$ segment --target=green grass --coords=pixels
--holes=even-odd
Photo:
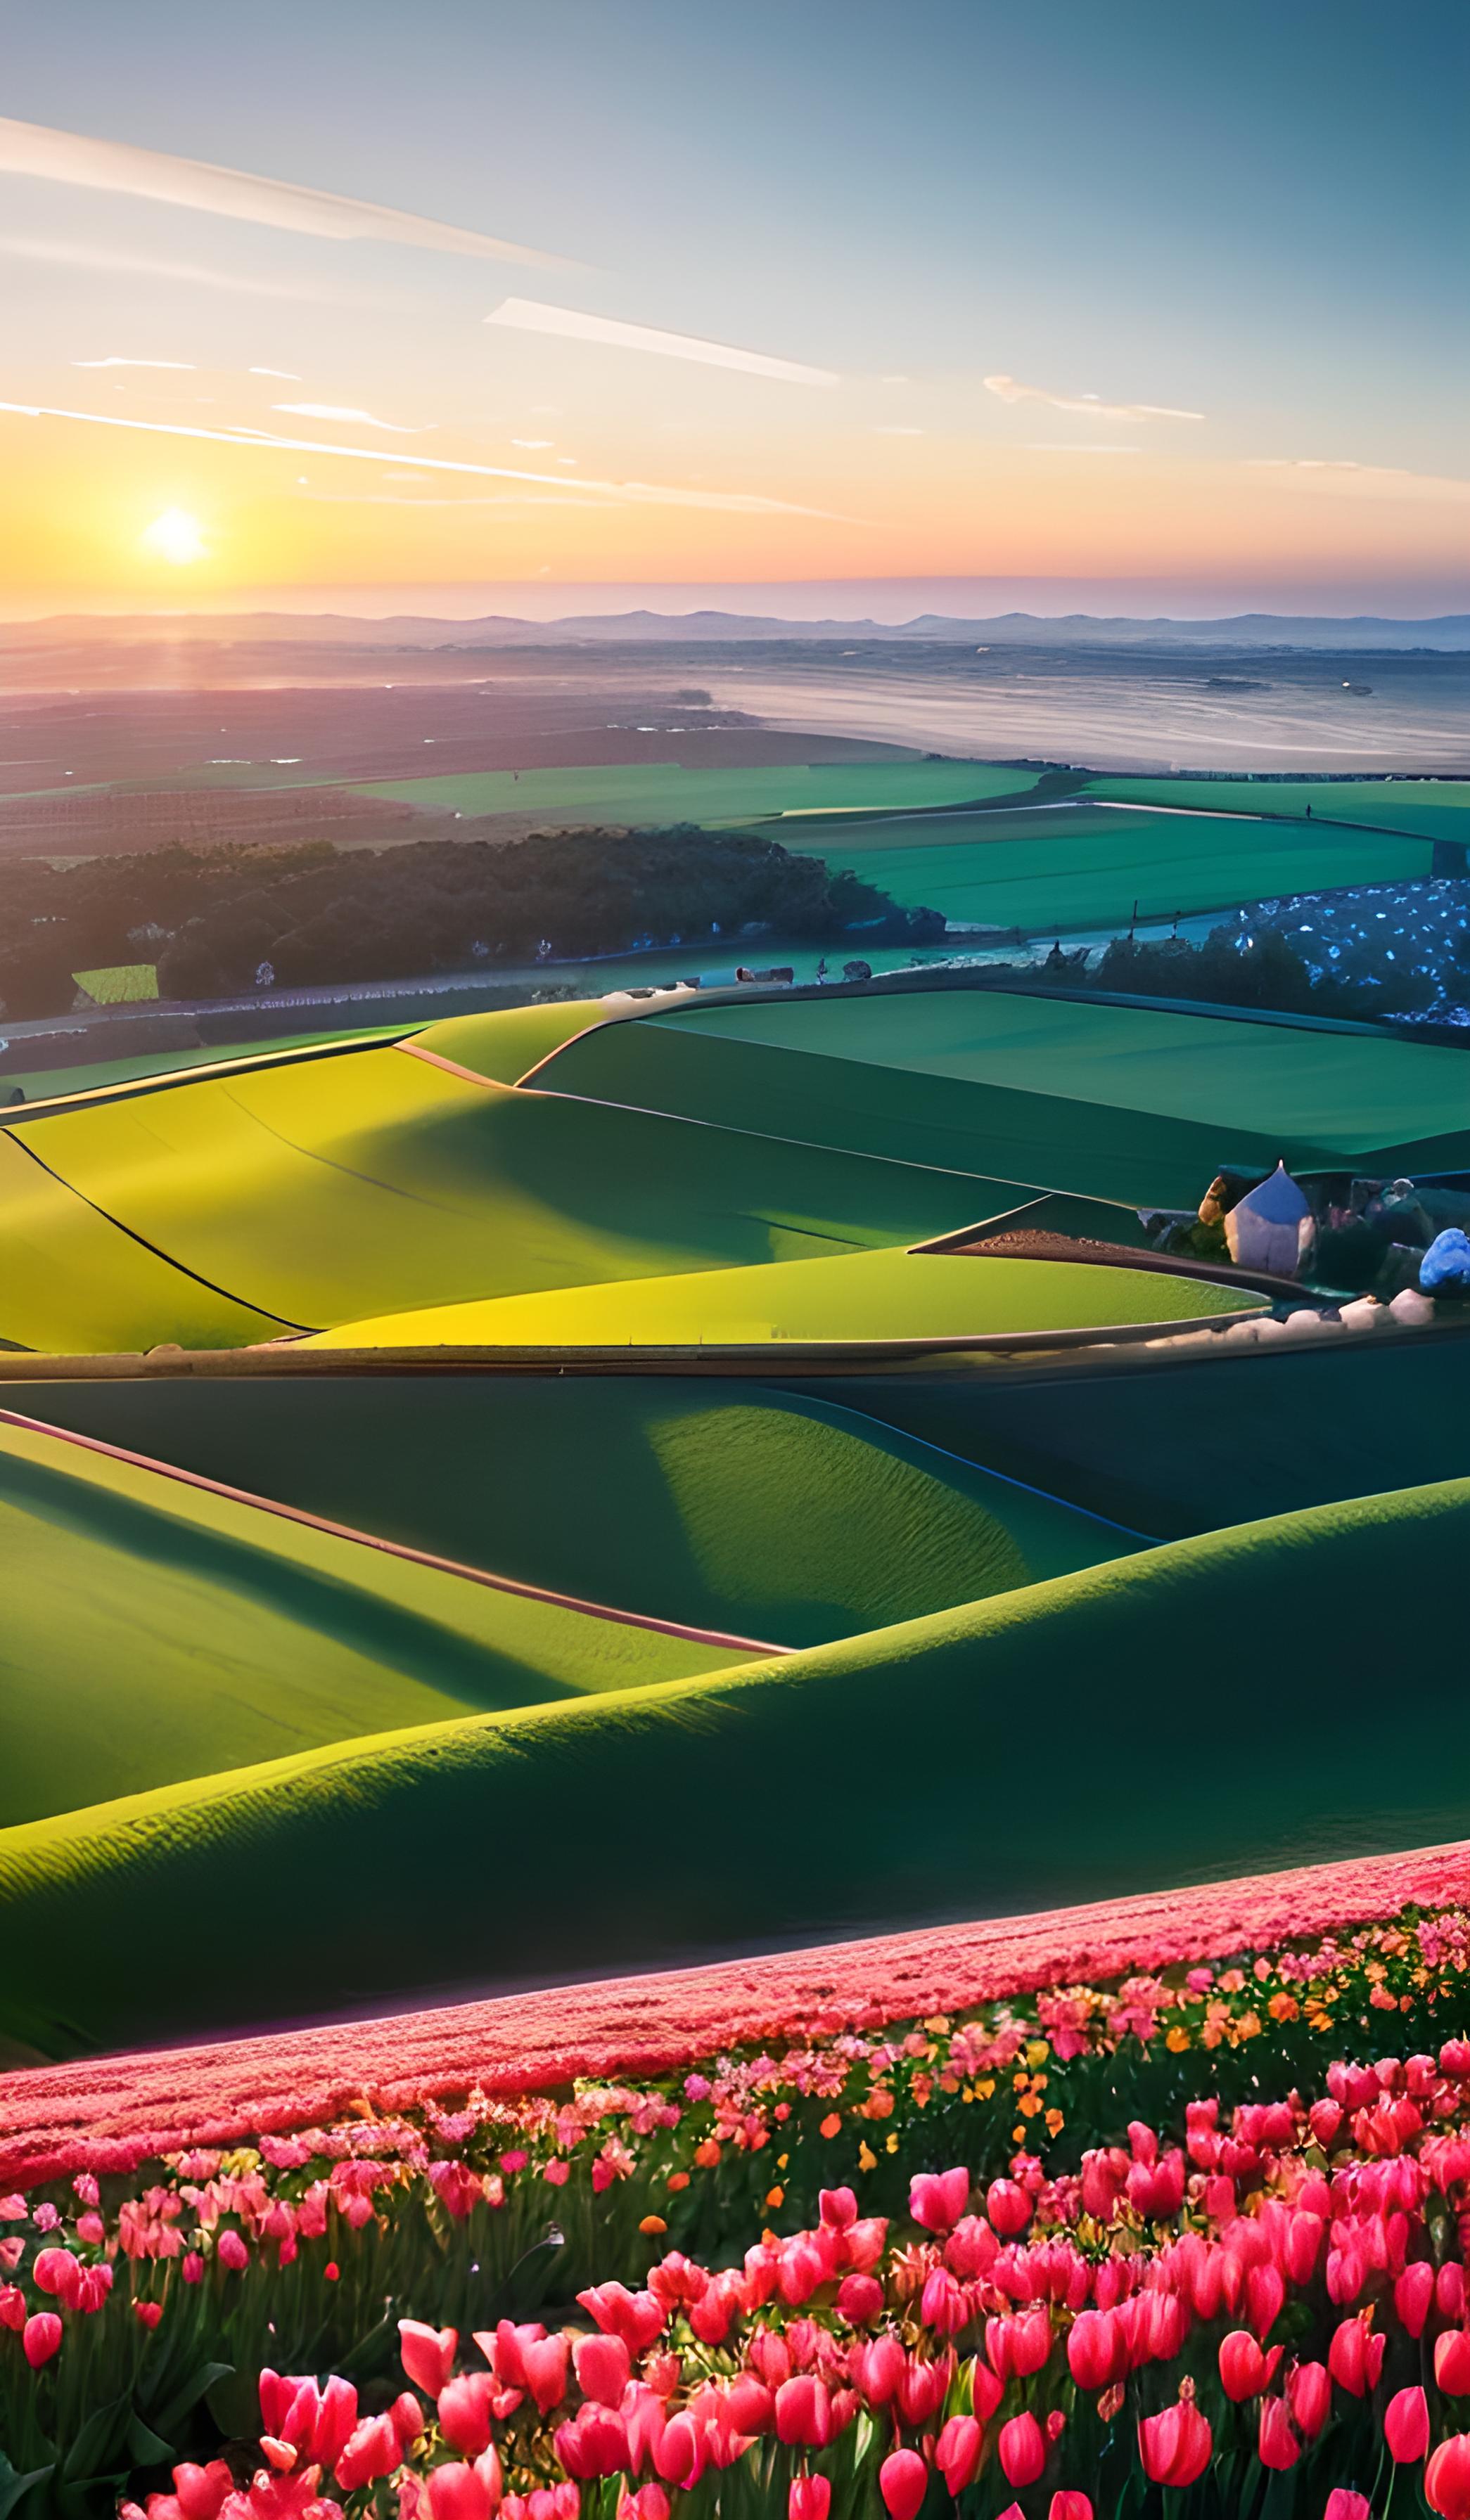
[[[0,1336],[30,1346],[133,1348],[174,1338],[189,1344],[238,1344],[280,1326],[323,1328],[376,1314],[515,1292],[893,1244],[953,1230],[989,1208],[973,1180],[800,1146],[475,1082],[393,1048],[200,1079],[30,1121],[18,1114],[0,1148],[36,1207],[3,1235]],[[207,1301],[182,1269],[228,1292]],[[148,1242],[122,1253],[119,1226]],[[125,1262],[111,1273],[102,1245]]]
[[[72,1427],[329,1518],[532,1585],[687,1625],[805,1646],[1091,1564],[1131,1545],[1127,1535],[874,1421],[863,1409],[718,1378],[618,1376],[347,1378],[322,1383],[241,1381],[52,1386],[18,1390],[17,1405]]]
[[[730,1126],[768,1127],[823,1147],[843,1147],[1109,1201],[1194,1206],[1221,1161],[1269,1167],[1281,1155],[1306,1168],[1449,1169],[1470,1163],[1464,1054],[1409,1042],[975,989],[916,990],[867,998],[836,998],[694,1008],[600,1029],[555,1055],[536,1080],[547,1091],[598,1095]]]
[[[1013,814],[916,817],[841,832],[826,830],[803,845],[834,869],[848,867],[905,906],[930,906],[953,922],[1031,930],[1128,926],[1135,903],[1143,919],[1192,916],[1280,893],[1428,877],[1432,844],[1389,836],[1219,819],[1196,813],[1139,814],[1100,810],[1083,804]]]
[[[1109,775],[1088,782],[1089,793],[1128,801],[1304,820],[1309,803],[1313,821],[1320,817],[1436,838],[1470,839],[1470,781],[1401,779],[1303,782],[1123,778]]]
[[[1266,1299],[1198,1280],[1091,1264],[910,1252],[896,1249],[572,1288],[390,1316],[345,1326],[306,1343],[318,1347],[425,1346],[710,1346],[975,1337],[1170,1323],[1261,1309]]]
[[[1470,1828],[1470,1760],[1458,1658],[1434,1652],[1417,1660],[1412,1722],[1383,1723],[1384,1674],[1402,1668],[1406,1616],[1426,1638],[1453,1634],[1460,1616],[1470,1488],[1464,1481],[1236,1528],[782,1660],[690,1681],[421,1727],[177,1784],[0,1833],[7,1956],[0,2026],[51,2054],[165,2038],[425,1989],[577,1973],[1061,1904],[1456,1838]],[[1238,1736],[1262,1747],[1244,1760],[1224,1746]]]
[[[456,810],[468,817],[501,814],[531,815],[553,822],[626,824],[716,823],[805,810],[828,811],[856,807],[876,810],[963,802],[1026,791],[1037,775],[968,762],[915,760],[698,770],[667,763],[553,768],[458,774],[380,784],[355,783],[363,792],[409,804]]]
[[[595,1689],[680,1678],[742,1658],[730,1646],[703,1644],[528,1598],[415,1564],[41,1433],[0,1426],[0,1544],[6,1568],[0,1824],[7,1827],[239,1765],[377,1732]]]

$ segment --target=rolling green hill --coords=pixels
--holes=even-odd
[[[1459,1612],[1470,1486],[1461,1481],[1238,1527],[773,1662],[524,1710],[458,1717],[192,1779],[0,1832],[0,1879],[10,1949],[0,2020],[7,2034],[56,2053],[498,1979],[591,1971],[701,1953],[1001,1912],[1458,1837],[1470,1823],[1470,1753],[1460,1730],[1461,1676],[1452,1654],[1420,1659],[1411,1723],[1381,1723],[1383,1673],[1401,1666],[1408,1606],[1424,1635],[1451,1633]],[[1220,1748],[1243,1730],[1259,1733],[1263,1755],[1243,1762]]]

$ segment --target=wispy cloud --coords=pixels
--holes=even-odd
[[[300,382],[299,375],[296,372],[285,372],[262,366],[252,366],[247,372],[252,375],[280,381]]]
[[[145,368],[194,373],[196,363],[114,355],[98,359],[72,361],[72,366],[79,369]]]
[[[1119,443],[1041,441],[1028,443],[1027,451],[1044,452],[1056,454],[1097,456],[1131,456],[1141,452],[1140,447]]]
[[[484,319],[487,323],[607,346],[727,368],[786,382],[835,387],[841,380],[834,372],[706,339],[626,323],[573,309],[511,297]]]
[[[360,408],[337,406],[316,402],[278,403],[271,408],[283,414],[367,427],[390,433],[404,434],[427,433],[427,428],[389,423]]]
[[[1070,395],[1021,382],[1005,375],[993,375],[984,378],[985,388],[1007,404],[1038,403],[1060,411],[1084,415],[1091,418],[1133,422],[1160,419],[1199,422],[1206,418],[1201,412],[1144,403],[1108,404],[1092,393]]]
[[[84,189],[132,196],[326,239],[408,245],[438,251],[567,269],[575,267],[563,258],[412,213],[268,177],[264,177],[136,147],[0,117],[0,172],[38,177]]]
[[[1303,485],[1359,496],[1423,501],[1447,501],[1454,503],[1470,499],[1470,479],[1423,474],[1406,468],[1368,465],[1348,459],[1259,458],[1242,460],[1245,469],[1306,477]]]
[[[741,514],[782,514],[851,524],[859,520],[765,495],[626,481],[618,482],[581,478],[574,485],[562,476],[455,459],[420,457],[415,465],[427,472],[510,480],[567,493],[602,493],[615,502],[694,508]],[[383,464],[387,459],[381,450],[276,434],[242,425],[226,429],[0,400],[0,413],[29,419],[46,419],[267,451],[281,451]]]
[[[29,237],[0,236],[0,254],[58,267],[164,281],[172,285],[196,285],[230,293],[297,302],[375,306],[384,302],[381,298],[359,295],[347,296],[326,289],[229,274],[204,266],[69,242]]]

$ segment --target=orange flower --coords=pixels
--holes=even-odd
[[[662,2217],[651,2214],[641,2220],[638,2228],[644,2234],[657,2235],[666,2232],[667,2225]]]
[[[840,2114],[833,2111],[820,2122],[819,2132],[822,2137],[829,2139],[836,2137],[841,2131],[842,2122]]]
[[[693,2156],[696,2166],[703,2168],[712,2168],[718,2165],[722,2156],[722,2149],[718,2140],[711,2136],[701,2142]]]

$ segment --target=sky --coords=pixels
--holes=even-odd
[[[636,602],[898,619],[916,610],[1441,612],[1470,609],[1470,11],[1461,0],[1237,0],[1227,11],[1132,0],[743,0],[737,9],[657,0],[252,0],[249,9],[177,0],[52,0],[8,22],[0,158],[0,614],[259,608],[555,613]]]

